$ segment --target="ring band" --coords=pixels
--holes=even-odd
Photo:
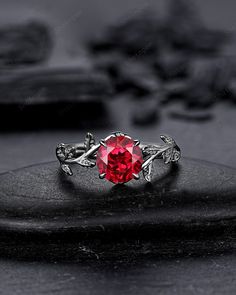
[[[60,163],[61,168],[65,174],[72,175],[73,173],[70,166],[72,164],[77,164],[84,167],[98,167],[99,175],[101,179],[105,178],[115,184],[125,183],[133,179],[139,179],[141,170],[146,181],[150,182],[153,174],[153,161],[162,158],[165,164],[176,162],[180,159],[181,155],[180,149],[174,140],[169,135],[161,135],[160,137],[164,143],[160,144],[141,143],[139,140],[134,140],[126,134],[121,132],[114,132],[106,138],[99,141],[99,143],[96,143],[94,137],[91,133],[88,132],[83,143],[68,144],[60,143],[56,149],[56,155]]]

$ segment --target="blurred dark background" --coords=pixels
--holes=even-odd
[[[78,141],[87,130],[95,133],[98,138],[114,130],[123,130],[134,136],[148,140],[157,140],[160,133],[168,133],[174,136],[181,145],[185,156],[203,159],[235,167],[235,81],[235,34],[234,1],[109,1],[96,2],[84,1],[1,1],[0,88],[1,92],[0,111],[1,134],[0,139],[2,160],[0,167],[1,172],[26,165],[54,159],[54,145],[61,141]]]
[[[57,143],[82,141],[87,130],[91,132],[99,139],[118,129],[144,141],[158,141],[160,134],[166,133],[174,137],[181,148],[183,156],[216,163],[236,168],[236,38],[235,0],[207,0],[119,1],[37,0],[5,1],[0,0],[0,150],[1,154],[0,173],[30,165],[55,160],[55,147]],[[207,246],[195,240],[185,252],[192,251],[193,255],[178,254],[178,239],[162,245],[159,256],[149,260],[134,256],[128,265],[118,257],[114,262],[98,260],[96,254],[84,248],[79,249],[88,255],[86,262],[81,262],[78,257],[56,259],[52,254],[55,246],[55,256],[65,254],[56,241],[51,244],[51,261],[47,261],[47,249],[42,258],[22,258],[15,244],[18,238],[13,241],[13,246],[4,250],[0,260],[0,286],[3,294],[156,294],[225,294],[235,294],[235,255],[227,249],[222,255],[209,253]],[[216,243],[220,253],[222,244],[217,239]],[[27,254],[28,241],[22,246]],[[230,236],[229,249],[235,239]],[[70,251],[76,248],[72,239]],[[35,255],[41,255],[40,249],[35,251]],[[149,241],[145,250],[150,251]],[[39,239],[39,244],[45,242]]]

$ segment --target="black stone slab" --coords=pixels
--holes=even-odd
[[[0,131],[19,130],[73,128],[82,128],[85,126],[92,126],[103,127],[107,119],[106,108],[103,101],[108,99],[112,93],[112,89],[109,78],[105,74],[99,73],[90,69],[85,69],[78,65],[78,67],[58,67],[50,68],[46,66],[26,68],[19,70],[4,71],[0,79],[0,89],[1,93],[0,102]],[[14,120],[9,120],[9,118],[14,118]]]
[[[80,65],[76,66],[76,61],[74,67],[64,65],[64,66],[51,67],[45,66],[34,67],[28,68],[26,67],[19,70],[7,70],[3,71],[0,80],[0,89],[2,94],[0,100],[0,105],[16,105],[21,106],[21,109],[34,105],[42,105],[62,103],[71,103],[87,101],[100,100],[108,97],[112,92],[109,78],[105,74],[89,69],[89,65]]]
[[[125,185],[119,185],[115,186],[105,180],[99,180],[97,168],[90,169],[75,167],[74,176],[70,177],[64,175],[60,172],[58,163],[54,162],[37,165],[5,173],[0,176],[0,227],[2,231],[41,233],[77,233],[83,236],[93,235],[104,236],[108,234],[122,234],[147,235],[159,232],[193,231],[198,230],[205,231],[210,230],[219,232],[221,228],[233,229],[236,224],[236,171],[230,168],[205,162],[187,159],[182,159],[178,165],[169,167],[161,162],[155,164],[157,172],[152,183],[147,183],[143,180],[133,181]]]

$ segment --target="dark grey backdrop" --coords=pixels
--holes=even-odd
[[[236,259],[234,254],[226,254],[222,256],[185,257],[168,260],[147,261],[126,267],[120,265],[118,261],[108,265],[93,261],[84,264],[77,262],[63,264],[44,261],[15,261],[10,257],[0,260],[0,294],[80,294],[81,289],[86,290],[87,294],[112,294],[120,290],[120,294],[152,294],[154,288],[162,294],[235,294],[235,265]],[[114,1],[109,0],[97,1],[87,1],[31,0],[10,1],[0,1],[0,22],[5,22],[28,19],[33,15],[46,19],[54,28],[57,45],[54,53],[64,58],[66,52],[70,52],[77,48],[82,52],[80,40],[97,33],[104,25],[117,19],[129,17],[143,9],[153,5],[161,15],[166,1]],[[111,124],[104,129],[95,131],[97,138],[101,138],[115,128],[126,131],[135,137],[145,140],[156,140],[160,133],[166,132],[174,136],[183,150],[185,156],[203,159],[236,167],[236,138],[235,134],[236,120],[236,110],[227,104],[218,105],[213,109],[214,119],[207,122],[199,123],[179,121],[169,118],[166,109],[161,115],[162,119],[159,124],[143,128],[134,127],[129,120],[129,110],[123,106],[128,102],[124,96],[117,100],[109,103]],[[40,162],[55,160],[54,148],[57,143],[63,141],[67,142],[80,140],[84,135],[85,130],[64,131],[58,130],[54,131],[6,132],[0,134],[0,149],[1,153],[0,172]],[[215,28],[225,29],[236,32],[236,21],[235,14],[236,2],[232,0],[198,0],[196,3],[206,23]],[[234,53],[235,48],[234,44],[228,48],[228,53]],[[126,276],[127,272],[132,280],[127,281]],[[223,280],[225,284],[219,283],[219,278]],[[228,293],[224,293],[227,285]]]
[[[81,40],[90,38],[100,32],[105,24],[127,19],[146,9],[154,7],[160,15],[163,15],[167,1],[145,1],[141,0],[119,1],[104,0],[100,1],[80,1],[76,0],[62,1],[24,1],[4,1],[0,0],[0,23],[15,22],[31,18],[35,16],[45,19],[53,28],[56,45],[54,50],[55,62],[67,63],[67,55],[74,51],[79,55],[84,51],[81,45]],[[170,120],[163,112],[160,124],[142,129],[132,126],[128,118],[129,114],[114,111],[123,107],[122,100],[110,103],[111,112],[114,116],[115,125],[107,126],[106,130],[96,131],[98,138],[110,132],[113,128],[130,132],[134,136],[149,140],[156,140],[161,132],[166,132],[176,137],[183,150],[183,154],[190,157],[203,159],[236,167],[236,138],[235,134],[236,118],[235,109],[227,105],[219,105],[214,108],[215,119],[201,124]],[[77,141],[85,132],[79,131],[67,132],[60,131],[50,132],[15,132],[0,134],[1,159],[0,172],[31,164],[55,159],[54,152],[54,145],[61,141]],[[224,29],[236,32],[236,24],[235,13],[236,3],[232,0],[223,1],[217,0],[202,0],[195,3],[204,20],[210,27]],[[236,49],[234,41],[225,51],[233,55]]]

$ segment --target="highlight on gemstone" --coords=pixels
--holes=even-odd
[[[133,139],[126,135],[119,133],[115,133],[104,140],[97,153],[97,165],[99,172],[99,174],[104,176],[108,180],[116,184],[120,183],[124,183],[129,181],[133,179],[140,172],[142,168],[143,158],[142,152],[140,148]]]

